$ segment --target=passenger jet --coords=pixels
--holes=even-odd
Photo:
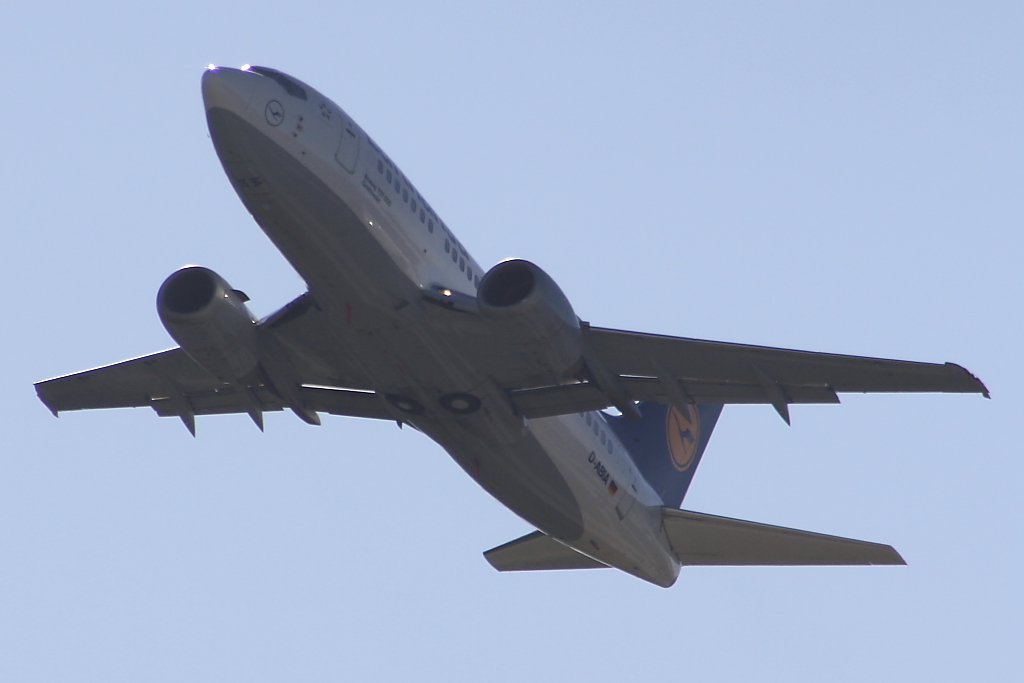
[[[484,269],[390,157],[337,104],[303,82],[274,69],[249,65],[238,69],[209,66],[201,79],[209,135],[228,179],[254,220],[303,279],[308,291],[260,321],[247,309],[247,296],[210,269],[190,265],[171,274],[157,292],[157,313],[178,348],[38,383],[37,394],[50,411],[149,406],[159,415],[179,417],[194,437],[196,415],[246,413],[262,431],[264,412],[288,409],[307,424],[320,425],[320,413],[386,420],[408,425],[437,442],[475,482],[538,530],[483,553],[497,571],[616,568],[659,586],[670,587],[686,565],[834,565],[905,564],[891,546],[692,512],[679,509],[724,404],[769,404],[789,423],[789,404],[838,403],[839,392],[988,392],[981,381],[959,365],[922,363],[780,349],[607,329],[581,320],[558,285],[538,265],[514,258]]]

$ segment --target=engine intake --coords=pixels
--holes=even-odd
[[[157,309],[161,320],[170,335],[193,360],[211,374],[227,382],[239,381],[251,373],[259,362],[259,353],[256,332],[256,319],[244,304],[245,298],[214,271],[200,266],[187,266],[175,272],[165,280],[157,295]]]
[[[159,303],[170,313],[186,316],[197,313],[212,302],[214,297],[218,276],[213,272],[201,267],[187,267],[178,271],[166,280],[159,293]]]
[[[478,306],[481,315],[492,319],[499,332],[499,338],[508,351],[524,359],[549,381],[558,381],[579,366],[583,348],[579,320],[565,295],[550,276],[533,263],[519,259],[510,259],[497,264],[482,278],[478,291]]]
[[[533,292],[536,286],[537,279],[534,275],[534,269],[539,270],[529,262],[518,260],[511,260],[500,263],[490,271],[482,282],[479,292],[480,299],[489,306],[496,308],[507,308],[523,301]]]

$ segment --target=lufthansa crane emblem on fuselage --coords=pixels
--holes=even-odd
[[[673,465],[678,471],[685,471],[692,465],[699,441],[699,414],[695,406],[687,406],[686,414],[674,406],[670,406],[666,418],[666,438]]]
[[[283,106],[278,100],[270,100],[267,104],[265,110],[265,117],[268,123],[272,126],[278,126],[284,121],[284,111]]]

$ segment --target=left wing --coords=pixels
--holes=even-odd
[[[938,364],[812,352],[638,333],[586,326],[582,329],[587,351],[588,379],[579,383],[513,390],[509,393],[518,410],[527,417],[542,417],[603,408],[615,404],[615,394],[637,400],[678,404],[768,403],[774,406],[788,423],[788,405],[796,403],[839,403],[837,392],[934,392],[979,393],[988,398],[986,385],[964,368],[952,363]]]
[[[660,367],[675,377],[687,380],[707,392],[714,392],[713,387],[761,387],[766,376],[785,389],[829,389],[835,392],[944,392],[989,394],[982,382],[962,367],[953,363],[937,364],[794,350],[647,334],[591,327],[585,333],[588,344],[611,371],[620,375],[657,377]]]

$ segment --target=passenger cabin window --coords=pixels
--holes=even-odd
[[[450,253],[450,244],[448,240],[446,238],[444,245],[445,253]]]
[[[432,219],[427,221],[428,232],[433,233],[434,227],[433,221]]]
[[[390,169],[388,169],[386,173],[386,179],[389,184],[392,182],[392,174]]]
[[[384,169],[383,161],[379,160],[378,159],[377,165],[378,171],[379,173],[383,173]]]

